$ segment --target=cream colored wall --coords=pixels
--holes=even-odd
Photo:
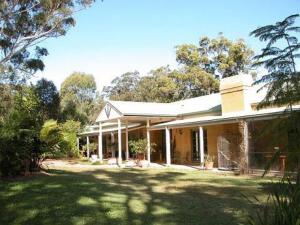
[[[236,124],[222,124],[224,125],[220,125],[208,126],[204,128],[207,130],[208,154],[214,157],[214,166],[217,167],[218,163],[218,137],[224,133],[238,133],[238,125]]]
[[[172,140],[176,141],[175,142],[175,146],[174,150],[175,158],[176,160],[178,157],[179,162],[177,163],[186,163],[191,162],[192,142],[191,133],[191,129],[189,128],[182,128],[180,129],[173,129],[172,132]]]

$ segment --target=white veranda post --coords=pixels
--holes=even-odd
[[[121,138],[122,140],[121,133],[121,121],[122,120],[118,119],[118,164],[121,164],[122,162],[122,147]]]
[[[244,130],[243,128],[244,135],[243,133],[244,138],[243,143],[244,141],[244,146],[245,162],[246,172],[250,171],[249,170],[249,126],[247,121],[244,121]]]
[[[102,135],[102,124],[103,123],[99,122],[99,129],[98,144],[98,153],[99,161],[102,161],[103,159],[103,147],[101,146],[103,146],[102,142],[103,144]]]
[[[203,127],[199,127],[199,138],[200,154],[200,162],[201,166],[203,166],[204,160],[204,138]]]
[[[166,164],[168,167],[171,163],[171,151],[170,147],[171,149],[170,142],[170,131],[168,127],[165,128],[166,144]]]
[[[89,137],[88,135],[86,140],[87,142],[87,158],[91,157],[90,156],[90,151],[89,146],[90,142],[89,141]]]
[[[151,142],[150,133],[150,129],[149,131],[150,125],[150,121],[148,118],[147,123],[147,158],[149,165],[150,163],[151,149],[151,145],[150,140]]]
[[[129,146],[128,141],[128,122],[126,122],[126,132],[125,137],[126,135],[125,139],[126,143],[126,160],[130,159],[129,158],[129,148],[128,144]]]

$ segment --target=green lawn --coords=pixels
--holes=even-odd
[[[248,213],[253,211],[253,206],[241,195],[264,197],[264,185],[267,181],[260,178],[250,178],[217,174],[201,171],[185,171],[170,169],[154,169],[150,170],[134,169],[107,169],[88,171],[70,171],[62,170],[50,170],[48,175],[42,175],[24,178],[13,181],[0,181],[0,224],[6,225],[15,224],[23,224],[38,225],[47,224],[51,225],[62,224],[66,225],[71,224],[203,224],[207,225],[228,224],[244,224]]]

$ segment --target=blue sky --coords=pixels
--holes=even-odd
[[[294,13],[300,13],[300,0],[253,0],[249,1],[243,0],[106,0],[102,2],[98,0],[91,8],[77,13],[75,17],[77,21],[76,26],[69,31],[66,36],[47,40],[41,45],[47,48],[50,54],[45,59],[46,69],[42,72],[37,74],[37,78],[44,77],[54,81],[59,88],[62,81],[75,70],[93,74],[96,80],[98,89],[102,89],[103,85],[108,85],[113,78],[129,71],[137,70],[144,74],[160,66],[169,65],[174,68],[177,66],[174,47],[179,44],[188,43],[197,44],[200,36],[216,37],[219,32],[223,32],[225,36],[231,39],[243,38],[257,53],[264,45],[254,38],[249,36],[250,31],[260,26],[274,23]]]

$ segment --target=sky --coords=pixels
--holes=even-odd
[[[176,68],[175,46],[180,44],[187,43],[197,44],[201,36],[216,37],[220,31],[228,38],[234,40],[241,38],[258,53],[264,44],[248,34],[257,27],[275,23],[294,13],[300,13],[300,0],[188,0],[106,0],[102,1],[98,0],[88,9],[79,12],[75,15],[76,26],[68,31],[65,36],[47,40],[40,45],[48,49],[49,55],[44,59],[45,67],[44,71],[36,73],[36,79],[43,77],[53,81],[58,88],[66,77],[76,70],[94,75],[98,90],[101,91],[103,86],[107,85],[116,77],[127,72],[137,70],[144,76],[152,69],[162,66],[170,65],[171,68]]]

